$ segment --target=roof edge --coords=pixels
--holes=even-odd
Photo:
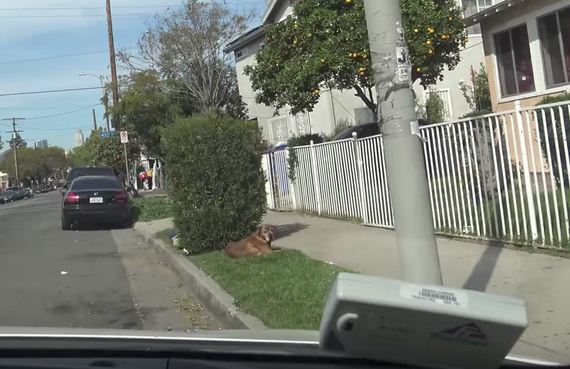
[[[244,46],[253,40],[263,35],[265,31],[264,27],[260,25],[251,29],[248,31],[232,40],[222,51],[227,54],[234,51]]]
[[[271,0],[271,1],[268,5],[262,17],[262,24],[266,24],[266,23],[268,19],[275,9],[278,2],[282,0]]]
[[[526,1],[527,0],[503,0],[501,2],[472,15],[464,19],[465,28],[466,27],[472,26],[479,23],[483,20],[493,16],[513,6],[517,5]]]

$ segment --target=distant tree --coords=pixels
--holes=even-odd
[[[441,97],[437,93],[433,92],[429,94],[427,99],[425,108],[427,121],[431,124],[443,122],[444,120],[444,103]]]
[[[160,81],[159,77],[154,71],[143,71],[141,72],[133,72],[125,82],[119,103],[112,107],[111,113],[114,117],[116,121],[120,121],[124,125],[133,127],[145,149],[146,153],[151,156],[161,156],[160,141],[160,135],[163,128],[174,122],[176,115],[182,110],[177,103],[176,92],[169,93],[166,85]]]
[[[68,161],[63,148],[57,147],[40,148],[36,149],[24,147],[18,148],[18,168],[21,177],[27,176],[37,180],[50,177],[54,170],[68,167]],[[15,170],[12,149],[9,149],[0,160],[0,167],[8,173],[11,178],[15,178]]]
[[[471,73],[471,85],[464,82],[460,82],[460,88],[465,99],[474,113],[482,114],[492,112],[492,106],[488,78],[484,65],[481,62],[479,71],[475,72],[472,68]]]
[[[152,69],[156,70],[162,78],[175,80],[181,84],[193,101],[198,111],[205,112],[213,109],[220,110],[239,118],[245,116],[245,106],[237,90],[237,81],[231,57],[223,52],[224,47],[232,40],[246,30],[249,18],[233,13],[225,3],[216,1],[206,2],[195,0],[188,0],[182,10],[170,11],[162,15],[156,15],[155,25],[147,30],[139,41],[137,54],[120,53],[120,57],[127,66],[136,71]]]
[[[363,0],[303,0],[296,5],[292,16],[266,29],[266,46],[257,53],[256,64],[246,67],[245,72],[251,78],[253,89],[257,92],[256,101],[277,108],[289,106],[292,113],[312,110],[320,98],[322,87],[354,91],[367,107],[377,114],[377,103],[372,91],[374,83],[364,11]],[[412,80],[419,80],[425,88],[443,77],[442,73],[445,67],[452,69],[460,62],[460,51],[466,42],[466,32],[464,28],[461,9],[455,0],[402,0],[401,6],[405,32],[413,67]]]
[[[120,142],[120,136],[116,134],[109,138],[100,138],[99,133],[101,129],[92,131],[84,144],[74,149],[70,154],[72,162],[76,165],[97,165],[110,166],[120,173],[124,173],[125,164],[124,159],[124,151],[123,146]],[[135,161],[139,158],[140,152],[140,141],[132,128],[125,127],[129,132],[129,142],[127,145],[127,156],[129,161]]]

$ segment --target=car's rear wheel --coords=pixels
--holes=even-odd
[[[71,228],[72,222],[64,216],[63,215],[61,219],[62,223],[62,230],[70,230]]]
[[[132,228],[133,224],[133,222],[132,218],[129,218],[129,219],[122,222],[121,225],[124,228]]]

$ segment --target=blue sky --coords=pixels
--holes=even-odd
[[[109,76],[109,59],[107,49],[107,35],[104,0],[0,0],[0,94],[45,90],[101,86],[99,80],[92,76],[78,76],[83,73]],[[81,128],[87,137],[92,126],[92,108],[96,109],[98,125],[103,124],[103,109],[100,105],[101,90],[89,90],[63,93],[10,96],[0,96],[0,118],[25,117],[25,121],[18,122],[22,137],[32,146],[34,141],[47,139],[49,144],[69,149],[74,147],[74,134]],[[135,47],[138,39],[152,21],[153,14],[180,7],[182,0],[112,0],[115,50]],[[254,11],[259,15],[265,8],[265,0],[225,0],[235,11]],[[5,142],[9,137],[10,122],[0,120],[0,134]],[[126,71],[119,66],[119,73]],[[73,56],[69,54],[86,54]]]

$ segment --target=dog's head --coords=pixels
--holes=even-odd
[[[264,224],[260,226],[259,225],[257,232],[257,234],[267,242],[270,243],[275,239],[276,235],[276,227],[273,225],[268,224]]]

